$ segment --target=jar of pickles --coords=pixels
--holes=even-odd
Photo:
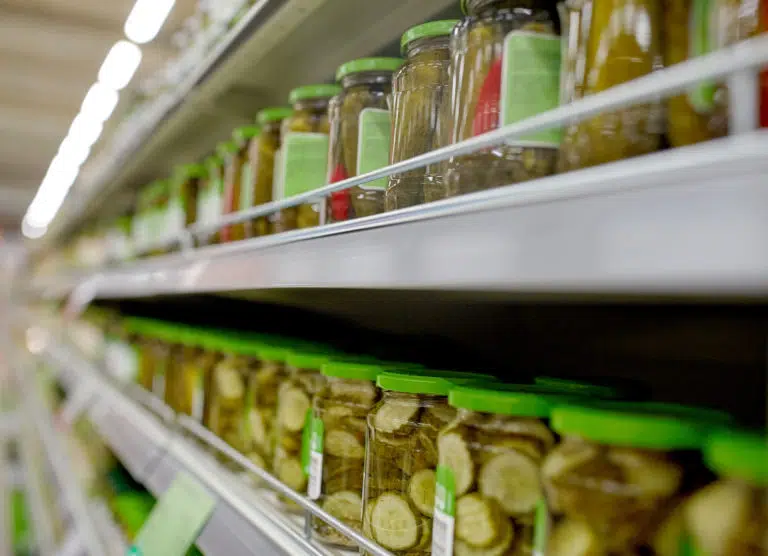
[[[435,490],[435,470],[438,463],[437,438],[439,430],[448,424],[455,416],[455,410],[447,405],[447,396],[453,385],[450,380],[418,373],[387,373],[378,374],[377,384],[382,391],[382,398],[370,411],[367,418],[368,441],[366,445],[363,497],[362,529],[364,534],[395,554],[426,554],[430,553]]]
[[[291,91],[289,98],[294,112],[282,122],[283,147],[281,152],[282,164],[283,195],[287,198],[304,193],[325,185],[327,176],[329,130],[328,107],[330,99],[341,91],[340,86],[328,84],[302,86]],[[284,209],[281,212],[276,223],[276,232],[284,231],[300,228],[307,228],[319,225],[322,208],[322,198],[318,201]]]
[[[329,168],[329,183],[333,183],[380,168],[388,164],[391,138],[388,98],[391,93],[393,73],[404,63],[400,58],[365,58],[347,62],[338,68],[336,76],[342,87],[342,92],[333,98],[329,107],[330,125]],[[350,189],[332,193],[330,201],[330,219],[335,222],[384,212],[384,203],[387,179],[383,178]]]
[[[451,141],[456,143],[509,124],[518,122],[558,106],[560,83],[560,40],[556,23],[555,2],[550,0],[462,0],[462,8],[466,16],[453,32],[451,40],[451,66],[452,88],[451,113],[452,124]],[[452,196],[520,182],[554,173],[560,139],[559,130],[548,130],[508,140],[505,144],[472,154],[450,158],[444,175],[446,195]]]
[[[257,121],[261,129],[260,134],[251,141],[248,151],[248,163],[253,176],[252,181],[252,188],[246,191],[248,198],[251,202],[250,206],[258,206],[281,198],[275,191],[276,184],[274,170],[279,167],[278,152],[282,145],[281,132],[281,121],[291,115],[290,107],[272,107],[261,110],[257,116]],[[251,237],[266,235],[272,233],[276,214],[266,217],[261,217],[246,223],[246,236]],[[241,208],[249,208],[242,204]]]
[[[235,130],[232,142],[234,152],[225,160],[224,173],[224,189],[222,214],[227,215],[243,209],[243,190],[253,191],[251,166],[247,164],[248,147],[252,138],[258,135],[260,128],[256,126],[244,126]],[[220,233],[223,242],[238,241],[245,238],[245,228],[242,223],[223,227]]]
[[[140,343],[138,379],[139,384],[160,399],[164,399],[165,393],[165,381],[166,371],[171,359],[171,348],[165,339],[167,335],[162,322],[148,319],[129,319],[129,329],[136,330],[142,339]]]
[[[172,179],[171,187],[169,217],[170,221],[171,234],[176,237],[186,228],[197,221],[197,202],[198,192],[207,173],[205,165],[201,164],[186,164],[177,168]]]
[[[390,163],[399,162],[447,145],[450,141],[450,84],[448,71],[450,59],[449,46],[450,33],[458,20],[432,21],[409,29],[401,38],[401,48],[406,61],[394,75],[392,89],[392,139]],[[441,169],[441,163],[389,176],[386,194],[386,209],[391,210],[420,204],[424,202],[444,197]]]
[[[279,387],[288,376],[285,361],[289,353],[288,348],[268,343],[260,343],[255,347],[258,360],[255,370],[248,375],[246,390],[245,419],[245,430],[247,455],[252,462],[265,469],[271,470],[274,456],[274,435]]]
[[[279,387],[278,393],[276,419],[274,432],[275,444],[273,467],[276,477],[296,492],[302,494],[306,493],[308,472],[309,424],[311,417],[311,400],[321,389],[324,381],[320,370],[323,364],[332,356],[328,353],[302,350],[289,353],[286,359],[288,376]],[[284,499],[287,509],[298,512],[300,507]]]
[[[641,404],[606,403],[598,405],[562,405],[552,411],[551,427],[562,436],[562,441],[546,458],[542,467],[542,479],[546,489],[548,510],[561,518],[550,534],[546,553],[553,556],[571,554],[574,545],[579,546],[582,554],[633,554],[652,544],[656,528],[665,519],[675,503],[690,487],[707,427],[700,422],[680,414],[669,414],[646,408]]]
[[[324,364],[321,371],[326,380],[323,387],[313,400],[313,418],[311,434],[310,472],[308,493],[324,510],[353,528],[360,530],[362,521],[362,502],[366,425],[367,414],[380,397],[380,391],[376,384],[376,378],[388,367],[372,361],[334,358]],[[343,546],[355,546],[352,542],[318,518],[312,517],[312,527],[315,535],[327,543]]]
[[[555,444],[554,435],[548,427],[548,419],[554,405],[563,401],[563,396],[550,394],[530,386],[499,385],[494,387],[458,386],[449,393],[449,405],[457,410],[457,417],[440,431],[437,442],[438,457],[436,506],[434,519],[444,526],[434,528],[433,553],[468,555],[486,551],[490,554],[530,554],[534,549],[534,538],[546,538],[546,504],[540,478],[540,469],[543,458]]]
[[[209,376],[221,357],[221,353],[214,349],[205,349],[205,346],[210,345],[210,340],[206,337],[210,332],[189,327],[181,327],[178,336],[180,347],[176,353],[176,361],[173,366],[176,370],[174,374],[173,402],[169,404],[177,412],[191,417],[198,422],[203,423],[206,404],[206,386],[209,381]]]
[[[220,361],[214,366],[211,373],[210,390],[210,399],[207,410],[207,427],[215,434],[235,449],[241,452],[245,452],[245,440],[243,432],[243,422],[245,413],[246,389],[246,382],[251,369],[252,362],[250,358],[242,353],[244,343],[232,337],[227,338],[217,334],[215,341],[222,354]]]
[[[656,0],[643,0],[629,3],[568,0],[563,8],[564,35],[563,83],[562,100],[566,103],[607,90],[612,87],[646,75],[662,67],[664,12],[663,2]],[[559,170],[564,171],[592,166],[648,153],[660,148],[664,125],[663,101],[660,99],[606,112],[580,123],[566,126],[560,151]],[[617,28],[615,21],[623,22]]]
[[[732,430],[723,430],[709,436],[704,447],[704,458],[708,468],[719,476],[718,480],[699,490],[684,503],[682,513],[684,525],[683,544],[691,549],[683,554],[700,554],[708,556],[768,556],[768,498],[768,439],[764,436]]]
[[[205,159],[204,164],[207,172],[198,191],[197,202],[197,219],[196,223],[206,227],[213,227],[221,217],[222,211],[223,187],[223,159],[218,155],[212,155]],[[213,230],[207,232],[199,237],[200,244],[216,243],[219,231]]]
[[[760,33],[758,8],[765,2],[747,2],[740,0],[733,0],[721,2],[707,2],[688,0],[667,0],[663,3],[664,35],[664,65],[669,66],[694,58]],[[667,136],[671,145],[675,147],[691,144],[725,135],[728,131],[728,109],[727,90],[724,84],[710,81],[698,83],[683,94],[672,97],[667,101]]]

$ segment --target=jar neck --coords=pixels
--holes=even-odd
[[[262,127],[261,133],[264,134],[270,133],[271,134],[279,134],[281,126],[282,120],[278,120],[276,121],[272,121],[265,123]]]
[[[292,105],[294,112],[306,112],[323,114],[327,112],[330,99],[330,97],[323,97],[319,98],[311,98],[299,100]]]
[[[341,83],[343,89],[347,89],[353,87],[361,85],[390,84],[392,80],[393,71],[364,71],[350,74],[342,78]]]
[[[406,45],[406,49],[405,56],[407,60],[411,60],[416,57],[424,53],[443,50],[448,51],[450,42],[450,36],[446,36],[428,37],[414,40]]]

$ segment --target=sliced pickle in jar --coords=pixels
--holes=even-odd
[[[356,526],[361,522],[362,516],[362,499],[360,494],[349,490],[345,490],[328,495],[325,499],[322,504],[323,509],[330,514],[340,520],[348,524],[352,523]]]
[[[402,551],[410,549],[417,545],[420,541],[422,520],[414,511],[407,500],[401,495],[394,493],[384,493],[377,498],[370,517],[372,534],[375,541],[388,550]]]
[[[365,407],[371,407],[377,396],[376,385],[372,382],[359,380],[361,381],[332,381],[329,385],[330,395],[333,399],[338,400],[355,403]]]
[[[251,409],[248,414],[248,423],[250,436],[250,440],[258,446],[263,447],[267,445],[267,430],[262,413],[257,409]]]
[[[404,428],[408,427],[419,420],[417,418],[420,408],[419,402],[415,401],[396,400],[384,402],[377,410],[373,417],[373,425],[377,432],[388,434],[402,432]]]
[[[547,543],[547,556],[602,556],[606,554],[601,547],[598,538],[588,525],[582,521],[571,519],[565,519],[554,527]]]
[[[657,455],[634,449],[610,448],[607,453],[608,460],[617,465],[622,470],[625,480],[625,485],[634,490],[637,496],[650,499],[671,497],[678,489],[682,480],[682,469],[676,464],[668,461]]]
[[[408,485],[408,494],[414,506],[423,514],[430,517],[433,515],[436,477],[435,472],[431,469],[423,469],[413,474]]]
[[[438,438],[438,450],[440,461],[440,465],[447,467],[452,470],[454,481],[455,495],[460,496],[466,493],[472,485],[474,481],[474,463],[467,443],[461,435],[457,432],[449,432],[440,435]]]
[[[750,500],[749,486],[733,481],[718,481],[700,490],[689,499],[685,506],[684,511],[686,528],[698,542],[705,553],[714,555],[727,554],[731,542],[738,537],[743,526],[749,522]]]
[[[490,546],[483,548],[475,547],[457,538],[454,545],[454,556],[502,556],[510,550],[515,536],[515,529],[508,521],[504,520],[501,526],[501,531],[496,542]]]
[[[277,418],[281,425],[288,431],[294,433],[302,431],[304,427],[307,413],[310,407],[310,400],[306,393],[300,388],[293,386],[289,386],[280,394],[279,412]]]
[[[455,532],[456,538],[476,548],[486,548],[492,546],[498,539],[503,530],[503,518],[495,501],[484,497],[476,492],[460,497],[456,502]]]
[[[497,455],[482,466],[478,476],[478,484],[480,493],[489,498],[495,499],[505,513],[511,516],[523,515],[532,512],[543,495],[539,474],[539,468],[535,461],[523,454],[511,451],[506,453]]]
[[[365,453],[365,449],[363,444],[356,435],[350,432],[343,430],[334,429],[329,431],[326,435],[325,440],[325,450],[328,454],[342,458],[363,460]]]
[[[216,386],[218,395],[221,402],[228,402],[239,401],[242,397],[244,393],[244,386],[242,378],[239,372],[235,369],[226,365],[221,365],[215,371]]]
[[[297,492],[303,492],[306,485],[306,477],[304,473],[303,468],[299,459],[295,457],[284,457],[277,460],[276,470],[278,479],[287,485],[288,487]]]

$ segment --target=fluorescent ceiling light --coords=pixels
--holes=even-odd
[[[67,136],[77,141],[78,143],[91,146],[97,141],[103,129],[103,123],[85,114],[81,113],[76,116],[71,125]]]
[[[60,145],[57,156],[71,165],[79,166],[83,164],[90,154],[90,150],[91,145],[82,142],[76,137],[70,136],[68,135]]]
[[[89,89],[81,106],[81,113],[98,122],[103,122],[107,120],[114,110],[118,102],[119,96],[117,92],[104,84],[97,82]]]
[[[57,155],[50,165],[47,173],[26,213],[25,218],[30,226],[39,227],[47,227],[51,222],[77,177],[80,166],[72,164],[65,159]]]
[[[124,30],[127,37],[132,41],[139,44],[143,44],[148,42],[155,38],[174,6],[175,0],[137,0],[125,23]]]
[[[37,239],[43,236],[47,231],[47,227],[39,227],[31,225],[26,218],[22,221],[21,231],[23,235],[29,239]]]
[[[98,76],[99,82],[116,91],[123,89],[131,80],[140,64],[142,56],[141,49],[133,43],[125,40],[120,40],[110,50],[105,59],[99,71]]]

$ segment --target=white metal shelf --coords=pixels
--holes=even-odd
[[[455,0],[388,0],[384,2],[360,2],[356,0],[258,0],[241,19],[174,90],[158,98],[138,127],[129,134],[117,134],[84,169],[82,179],[76,185],[42,244],[49,245],[101,204],[114,209],[116,192],[126,187],[136,186],[171,171],[173,164],[189,162],[191,157],[201,157],[214,149],[215,141],[232,132],[233,127],[253,118],[257,110],[271,104],[285,104],[290,89],[304,84],[328,81],[340,64],[351,59],[372,55],[397,40],[408,27],[429,19],[441,10],[457,5]],[[353,13],[354,25],[346,25]]]
[[[353,533],[370,554],[385,556],[389,553],[332,518],[309,500],[297,494],[262,470],[257,468],[243,456],[191,420],[178,416],[137,387],[126,385],[119,387],[103,377],[98,369],[83,358],[71,347],[55,341],[52,335],[44,352],[44,358],[57,369],[69,389],[85,388],[91,391],[92,399],[87,411],[90,419],[99,433],[135,478],[157,496],[162,494],[181,470],[195,477],[217,499],[214,512],[199,536],[196,544],[208,555],[244,556],[255,554],[270,554],[331,556],[339,554],[306,536],[302,520],[286,514],[275,503],[272,493],[250,487],[223,466],[211,454],[217,449],[268,485],[330,522],[338,529],[348,534]]]
[[[547,294],[633,294],[687,296],[763,296],[768,294],[768,192],[764,177],[768,172],[768,132],[758,131],[584,170],[366,218],[224,245],[212,246],[126,264],[90,273],[42,278],[31,285],[36,295],[54,299],[74,293],[84,303],[94,298],[120,298],[300,287],[314,288],[435,289]]]

